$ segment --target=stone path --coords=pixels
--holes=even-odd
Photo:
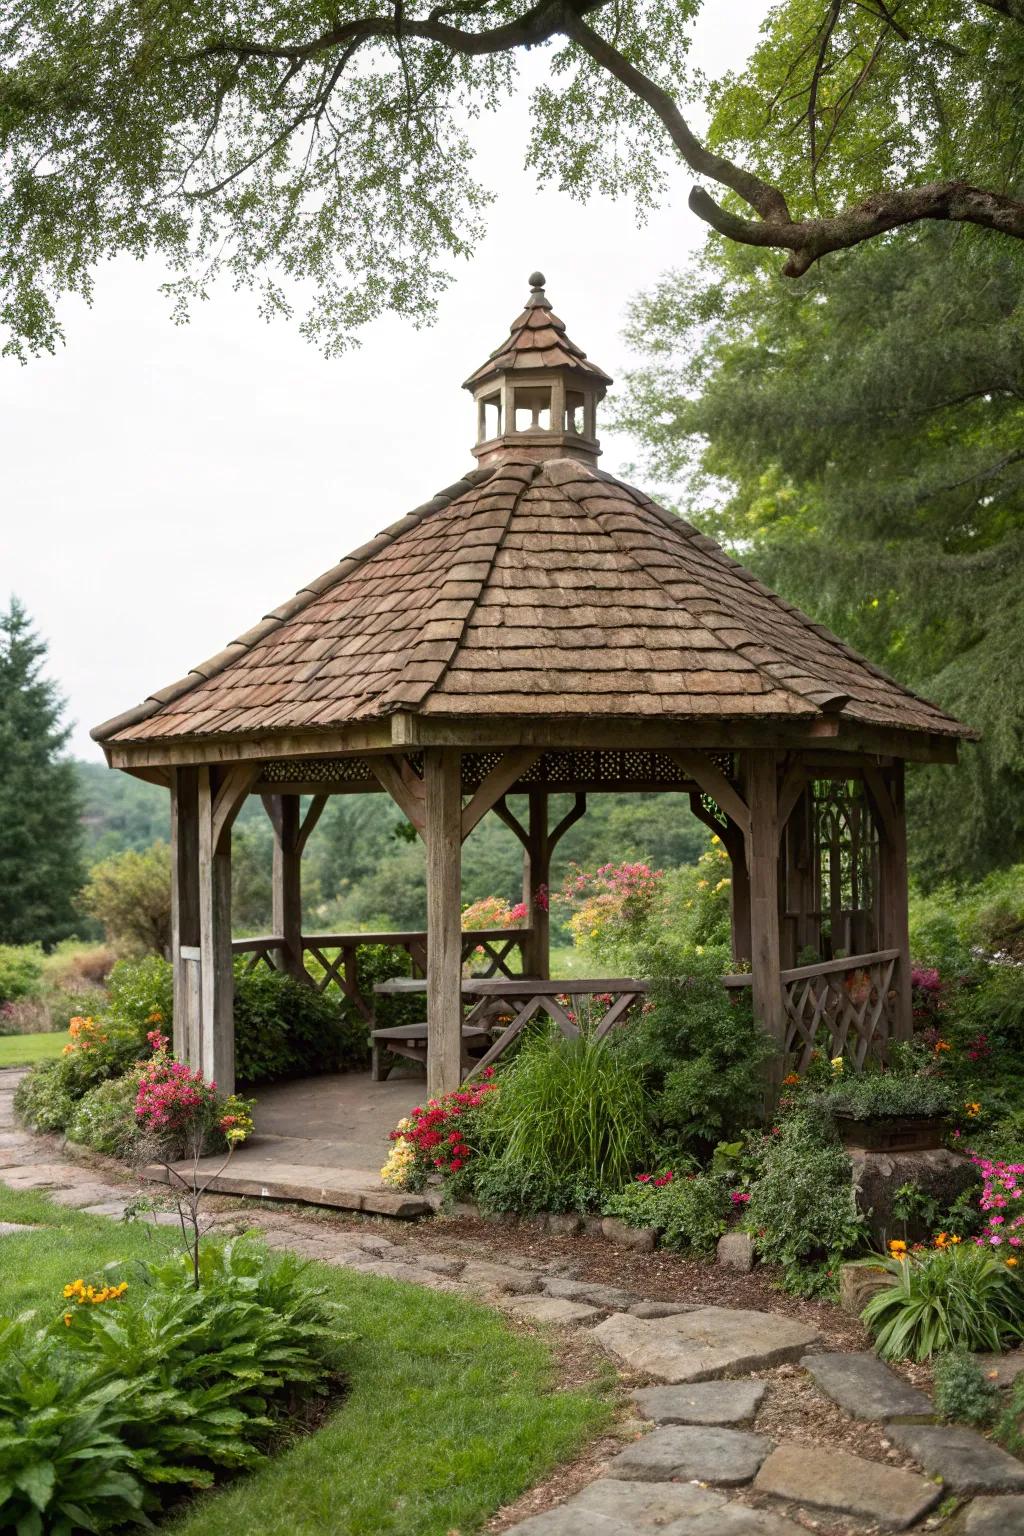
[[[432,1253],[389,1240],[380,1222],[345,1228],[308,1221],[273,1206],[213,1213],[210,1224],[224,1233],[260,1227],[269,1245],[366,1274],[474,1296],[505,1311],[514,1320],[585,1332],[630,1376],[635,1413],[652,1426],[605,1463],[592,1483],[565,1501],[510,1528],[509,1536],[646,1536],[799,1536],[817,1525],[852,1535],[917,1527],[949,1493],[971,1500],[947,1529],[956,1536],[1024,1536],[1024,1466],[971,1429],[934,1424],[930,1402],[870,1353],[818,1353],[816,1330],[785,1314],[657,1301],[581,1278],[568,1263],[540,1265]],[[808,1371],[819,1390],[852,1417],[882,1425],[886,1436],[923,1469],[919,1472],[757,1431],[757,1418],[772,1372]],[[136,1191],[103,1171],[62,1158],[53,1139],[33,1138],[15,1125],[11,1101],[19,1072],[0,1072],[0,1179],[18,1189],[39,1189],[64,1204],[107,1218],[120,1217]],[[0,1223],[0,1249],[24,1227]]]

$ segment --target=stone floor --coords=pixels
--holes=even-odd
[[[554,1261],[496,1263],[424,1250],[409,1233],[401,1244],[388,1239],[386,1222],[315,1222],[278,1207],[219,1209],[210,1223],[222,1232],[261,1228],[269,1245],[367,1274],[472,1296],[501,1309],[517,1326],[548,1327],[604,1353],[619,1368],[628,1409],[618,1424],[622,1449],[595,1467],[593,1480],[557,1504],[502,1528],[516,1536],[800,1536],[810,1530],[834,1536],[873,1536],[876,1532],[941,1530],[951,1536],[1024,1536],[1024,1466],[982,1436],[961,1426],[935,1425],[930,1401],[869,1353],[827,1351],[813,1326],[775,1312],[652,1302],[635,1292],[574,1277]],[[133,1190],[113,1175],[63,1158],[53,1138],[36,1139],[17,1128],[11,1106],[18,1072],[0,1072],[0,1179],[15,1187],[43,1189],[60,1203],[113,1218],[123,1212]],[[339,1125],[329,1121],[329,1095],[307,1098],[306,1135],[295,1136],[299,1085],[267,1094],[261,1104],[270,1148],[288,1147],[287,1162],[265,1153],[269,1166],[320,1171],[327,1164],[297,1161],[296,1151],[363,1147],[362,1163],[349,1159],[350,1171],[368,1181],[380,1153],[375,1139],[384,1120],[391,1123],[402,1088],[394,1081],[387,1116],[363,1115],[353,1094]],[[830,1446],[810,1446],[758,1428],[758,1408],[776,1373],[808,1372],[819,1390],[853,1420],[869,1421],[883,1428],[893,1465]],[[16,1241],[19,1227],[0,1227],[0,1271],[4,1245]],[[297,1510],[296,1536],[308,1531]]]

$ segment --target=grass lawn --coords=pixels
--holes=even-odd
[[[68,1040],[67,1034],[62,1031],[19,1035],[0,1035],[0,1068],[22,1066],[59,1057]]]
[[[551,1352],[543,1339],[510,1333],[497,1313],[465,1299],[314,1263],[310,1267],[348,1309],[349,1324],[358,1336],[350,1346],[350,1395],[316,1433],[298,1437],[256,1472],[199,1499],[162,1530],[185,1536],[236,1536],[239,1530],[282,1536],[467,1536],[495,1512],[567,1458],[607,1423],[614,1409],[609,1389],[557,1391]],[[29,1304],[56,1313],[63,1284],[80,1276],[89,1281],[105,1263],[167,1251],[175,1242],[173,1231],[120,1225],[57,1207],[36,1193],[11,1191],[0,1183],[0,1220],[46,1223],[40,1231],[1,1239],[6,1313],[14,1314]]]
[[[601,979],[605,977],[618,976],[619,972],[596,960],[570,944],[562,945],[552,945],[550,957],[550,968],[552,977],[556,979]]]

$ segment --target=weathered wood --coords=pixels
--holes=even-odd
[[[182,948],[197,949],[200,941],[199,872],[198,769],[187,767],[174,770],[171,788],[171,855],[172,877],[171,889],[172,921],[171,953],[174,1003],[173,1016],[173,1049],[179,1059],[190,1062],[197,1061],[199,1030],[198,961],[183,955]]]
[[[211,834],[214,846],[218,847],[229,837],[231,828],[244,802],[260,773],[259,765],[248,763],[235,765],[218,775],[216,792],[212,807],[212,827]]]
[[[274,830],[272,873],[272,923],[274,932],[279,940],[277,967],[295,979],[305,977],[302,954],[301,855],[298,847],[301,807],[297,797],[276,795],[262,797]]]
[[[528,798],[528,840],[524,849],[522,876],[524,903],[527,909],[526,922],[530,930],[530,939],[523,952],[524,974],[541,978],[550,976],[550,943],[549,902],[551,839],[549,831],[549,799],[545,790],[530,790]]]
[[[462,1014],[460,989],[462,956],[461,910],[461,794],[460,757],[457,751],[430,748],[424,752],[425,832],[427,863],[427,930],[428,934],[427,1015],[429,1023],[427,1092],[435,1097],[457,1088],[461,1078],[461,1042]]]
[[[234,1088],[233,978],[231,940],[231,873],[229,800],[217,801],[226,787],[215,780],[216,770],[205,766],[198,771],[198,853],[200,936],[200,988],[201,1010],[198,1066],[206,1079],[215,1081],[222,1092],[231,1093]],[[236,795],[239,781],[232,780],[231,795]]]
[[[541,754],[538,748],[514,748],[504,753],[501,760],[486,776],[461,813],[461,834],[463,841],[484,816],[533,765]]]
[[[754,1010],[757,1020],[777,1045],[777,1053],[767,1067],[769,1095],[777,1093],[782,1075],[782,1051],[785,1039],[785,1017],[781,986],[778,868],[778,760],[776,752],[752,751],[744,755],[743,776],[749,815],[749,830],[746,841],[750,889],[751,947]]]
[[[426,815],[425,798],[425,784],[413,771],[404,755],[367,757],[367,762],[383,787],[389,794],[421,837],[425,836]]]
[[[715,763],[699,752],[672,750],[669,754],[697,784],[703,792],[709,795],[726,815],[737,825],[745,837],[749,833],[751,814],[740,792],[725,776]]]
[[[692,813],[720,839],[730,859],[730,903],[731,951],[734,963],[749,963],[751,958],[750,895],[746,840],[740,828],[728,817],[722,822],[703,804],[700,794],[691,792],[689,798]]]
[[[910,1040],[913,1028],[912,986],[908,915],[908,873],[904,775],[903,764],[893,766],[885,778],[873,773],[867,778],[867,786],[879,827],[878,864],[878,940],[881,945],[899,951],[892,981],[891,1025],[894,1037],[900,1040]]]

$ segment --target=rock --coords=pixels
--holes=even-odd
[[[679,1383],[711,1380],[731,1372],[754,1371],[799,1359],[819,1337],[814,1329],[787,1316],[740,1309],[705,1307],[657,1319],[644,1319],[616,1312],[595,1329],[595,1336],[616,1359],[661,1381]]]
[[[892,1216],[892,1199],[903,1184],[913,1183],[935,1200],[940,1209],[948,1209],[962,1192],[980,1184],[980,1174],[967,1157],[944,1148],[917,1151],[875,1152],[849,1148],[857,1207],[864,1214],[868,1229],[878,1246],[882,1247],[890,1237],[904,1235],[903,1223]],[[910,1241],[930,1239],[931,1228],[911,1223],[908,1232]]]
[[[772,1442],[763,1436],[735,1429],[688,1425],[673,1425],[655,1429],[609,1461],[609,1475],[620,1479],[658,1481],[676,1479],[736,1486],[750,1482],[772,1447]]]
[[[546,1294],[566,1299],[583,1301],[606,1310],[626,1310],[638,1300],[636,1295],[614,1286],[557,1276],[550,1276],[543,1279],[542,1286]]]
[[[502,1304],[504,1310],[524,1320],[547,1324],[575,1325],[595,1319],[601,1315],[598,1308],[554,1296],[518,1296]]]
[[[0,1221],[0,1237],[12,1235],[16,1235],[37,1229],[33,1225],[17,1223],[4,1221]]]
[[[940,1488],[917,1474],[870,1461],[835,1449],[820,1449],[802,1444],[786,1443],[776,1448],[763,1464],[754,1482],[753,1490],[798,1504],[871,1521],[888,1530],[903,1530],[922,1517],[940,1498]]]
[[[558,1235],[575,1235],[583,1229],[583,1219],[578,1213],[569,1212],[567,1213],[547,1213],[544,1222],[545,1230]]]
[[[426,1254],[419,1254],[416,1260],[417,1266],[430,1272],[447,1276],[459,1276],[464,1269],[466,1261],[457,1259],[446,1259],[442,1257]]]
[[[721,1426],[734,1426],[752,1421],[766,1390],[766,1383],[759,1380],[719,1381],[679,1386],[648,1387],[635,1390],[632,1395],[642,1415],[660,1424],[679,1424]]]
[[[599,1237],[602,1236],[602,1229],[603,1217],[590,1215],[583,1218],[583,1230],[587,1235]]]
[[[466,1263],[459,1280],[465,1286],[479,1291],[503,1294],[525,1294],[539,1291],[542,1277],[535,1273],[521,1271],[508,1266],[475,1260]]]
[[[805,1528],[769,1511],[732,1501],[719,1510],[698,1515],[691,1521],[681,1522],[670,1527],[671,1536],[806,1536]]]
[[[894,1419],[914,1417],[932,1419],[934,1415],[932,1403],[927,1396],[911,1387],[891,1370],[872,1352],[858,1353],[828,1353],[805,1356],[801,1363],[824,1393],[854,1417],[862,1420],[884,1422]]]
[[[654,1250],[656,1239],[656,1230],[652,1228],[632,1228],[618,1218],[604,1217],[601,1224],[602,1235],[608,1240],[620,1246],[645,1251]]]
[[[696,1304],[689,1304],[649,1300],[643,1300],[627,1309],[633,1316],[644,1319],[654,1319],[672,1316],[698,1309]]]
[[[680,1522],[716,1516],[726,1508],[723,1495],[686,1483],[658,1482],[628,1482],[602,1476],[562,1505],[532,1517],[510,1528],[506,1536],[597,1536],[639,1536],[645,1532],[677,1531],[689,1533],[690,1527]]]
[[[893,1283],[893,1276],[883,1268],[852,1263],[840,1265],[839,1286],[840,1307],[858,1317],[873,1296]]]
[[[891,1438],[909,1452],[931,1477],[940,1477],[948,1490],[960,1494],[1011,1492],[1024,1490],[1024,1464],[967,1426],[891,1425],[888,1431]]]
[[[125,1210],[130,1202],[125,1199],[108,1199],[85,1207],[81,1214],[85,1214],[119,1220],[123,1217]]]
[[[964,1525],[965,1536],[1024,1536],[1024,1497],[1004,1496],[990,1497],[976,1498],[969,1506]]]
[[[1002,1354],[994,1354],[988,1353],[978,1354],[973,1357],[985,1377],[999,1388],[1011,1387],[1024,1370],[1024,1349],[1018,1349]]]
[[[719,1239],[717,1246],[717,1263],[745,1272],[751,1271],[754,1263],[754,1249],[752,1240],[749,1234],[737,1231],[723,1234]]]
[[[75,1184],[63,1189],[55,1190],[50,1197],[56,1203],[65,1207],[81,1209],[117,1199],[117,1190],[109,1185],[95,1182]],[[122,1196],[121,1205],[127,1203]]]

